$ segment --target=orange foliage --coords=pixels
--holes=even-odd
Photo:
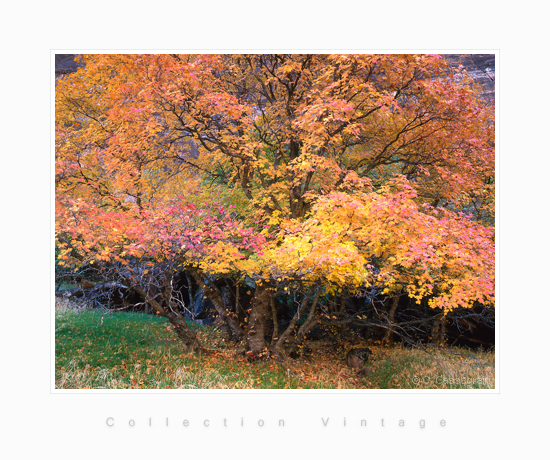
[[[329,289],[350,288],[379,284],[386,292],[403,289],[417,301],[429,296],[432,307],[453,308],[494,301],[494,107],[478,99],[475,86],[465,73],[459,78],[440,55],[88,55],[82,57],[85,67],[59,81],[56,88],[56,228],[61,264],[104,263],[127,265],[135,258],[151,263],[172,260],[182,267],[193,265],[210,274],[230,274],[283,287],[296,281],[323,284]]]

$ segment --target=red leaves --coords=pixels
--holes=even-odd
[[[80,253],[87,252],[87,261],[94,260],[124,263],[119,254],[135,257],[152,258],[156,260],[175,260],[182,257],[189,264],[201,264],[203,269],[208,270],[226,272],[240,269],[239,262],[247,259],[248,254],[260,252],[266,240],[264,236],[244,226],[242,222],[232,219],[223,206],[214,204],[200,209],[191,203],[179,200],[166,205],[128,212],[110,211],[90,204],[86,207],[77,207],[74,200],[59,199],[56,208],[56,226],[59,233],[70,232],[73,236],[73,247]],[[78,220],[69,218],[70,213],[75,213],[74,209],[78,209]],[[64,254],[64,260],[68,259],[68,255]]]
[[[494,299],[494,239],[490,225],[494,212],[494,108],[480,103],[466,76],[454,80],[443,56],[434,55],[93,55],[83,57],[87,67],[56,84],[56,233],[70,235],[75,250],[90,260],[122,262],[130,257],[191,264],[211,273],[237,273],[257,279],[307,279],[337,287],[379,282],[387,289],[406,289],[412,298],[434,297],[434,305],[449,307]],[[73,253],[63,247],[61,261],[69,263]]]

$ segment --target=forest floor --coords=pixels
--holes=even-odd
[[[347,367],[345,361],[346,349],[367,344],[361,343],[341,343],[336,346],[329,340],[308,341],[308,353],[297,359],[280,360],[274,357],[250,363],[241,349],[227,343],[222,333],[212,327],[194,326],[203,343],[212,352],[206,355],[188,353],[169,327],[165,319],[140,313],[124,312],[107,313],[101,310],[79,309],[62,300],[56,301],[55,324],[55,389],[219,389],[223,390],[328,389],[348,390],[371,389],[495,389],[495,351],[452,347],[448,348],[410,349],[399,345],[387,346],[368,344],[373,354],[363,372]]]

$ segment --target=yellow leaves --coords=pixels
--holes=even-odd
[[[125,258],[148,256],[159,262],[174,253],[214,274],[240,272],[254,277],[261,273],[280,283],[296,278],[341,286],[355,286],[384,281],[388,290],[410,285],[409,295],[417,299],[442,289],[464,304],[491,295],[491,263],[487,258],[495,244],[480,229],[467,226],[465,218],[445,223],[435,210],[419,209],[416,203],[437,198],[461,210],[473,202],[486,215],[494,208],[494,186],[486,182],[494,176],[494,156],[489,144],[494,135],[489,112],[480,112],[461,87],[453,88],[441,75],[442,57],[433,56],[373,55],[252,55],[244,59],[231,56],[197,55],[180,61],[169,55],[92,55],[85,57],[86,69],[59,81],[56,90],[56,196],[69,198],[56,209],[56,230],[74,234],[78,252],[89,260],[126,262]],[[256,236],[277,236],[262,254],[257,245],[232,243],[223,235],[218,243],[178,238],[163,226],[163,208],[173,205],[175,196],[184,196],[199,207],[214,198],[239,210],[230,213]],[[403,164],[418,164],[413,182],[395,176],[403,172]],[[273,96],[259,108],[256,103],[245,105],[268,87]],[[71,255],[58,244],[60,264],[70,263]],[[169,225],[191,226],[191,220],[173,218]],[[146,221],[149,233],[144,237],[133,228]],[[288,82],[296,82],[294,95],[288,92]],[[404,101],[403,83],[411,81]],[[460,121],[455,128],[441,119]],[[429,73],[443,78],[421,79]]]
[[[295,278],[316,281],[322,280],[339,285],[363,285],[368,283],[367,275],[366,262],[352,242],[340,239],[338,235],[323,226],[317,225],[310,226],[306,224],[300,225],[295,223],[285,232],[281,233],[278,242],[266,251],[264,260],[270,273],[280,282],[284,279],[283,274]],[[291,228],[294,233],[289,233]]]

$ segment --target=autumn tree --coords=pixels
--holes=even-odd
[[[172,278],[183,270],[203,289],[235,339],[245,339],[252,356],[269,349],[283,355],[302,341],[310,329],[328,316],[329,304],[343,292],[354,294],[369,288],[380,296],[404,295],[445,312],[494,303],[494,106],[480,99],[469,74],[452,69],[441,55],[307,55],[83,55],[84,68],[58,82],[56,89],[56,235],[60,264],[73,270],[94,265],[102,277],[115,278],[140,295],[172,323],[183,341],[193,350],[201,347],[174,301]],[[252,292],[252,303],[242,308],[236,295],[229,299],[215,282],[227,277]],[[290,295],[294,303],[288,322],[280,329],[277,306]],[[162,296],[153,297],[148,288],[154,277]]]

